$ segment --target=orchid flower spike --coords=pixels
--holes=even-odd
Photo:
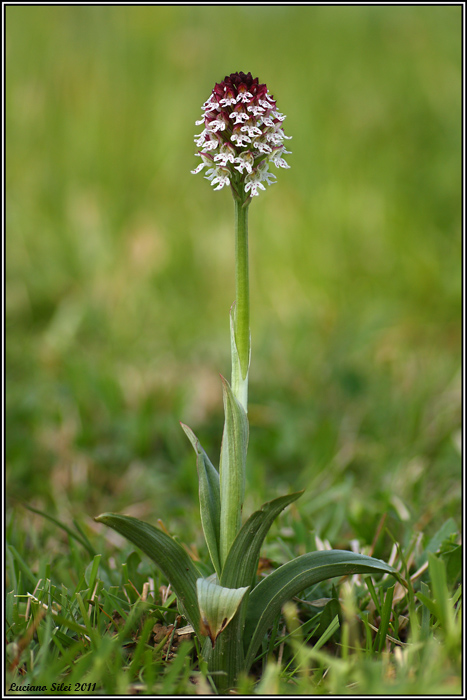
[[[265,84],[259,84],[258,78],[253,78],[251,73],[236,72],[227,77],[220,83],[216,84],[209,98],[202,106],[203,114],[197,125],[204,125],[203,131],[194,138],[199,151],[195,154],[201,157],[201,162],[196,169],[190,172],[195,174],[206,168],[205,176],[218,191],[226,185],[230,185],[235,199],[247,204],[265,188],[263,183],[271,185],[277,177],[269,171],[269,163],[273,163],[276,167],[290,168],[283,156],[291,152],[285,149],[284,140],[292,138],[285,135],[282,126],[285,116],[276,110],[276,102]]]

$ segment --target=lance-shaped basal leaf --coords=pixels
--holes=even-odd
[[[180,424],[189,439],[197,455],[197,467],[199,483],[199,490],[201,521],[206,541],[213,565],[219,577],[221,570],[219,549],[220,529],[220,494],[219,475],[197,438],[189,427],[182,423]]]
[[[251,340],[249,344],[250,350],[250,358],[245,376],[243,376],[240,359],[238,352],[235,334],[236,318],[236,304],[234,303],[231,308],[230,313],[230,328],[232,369],[231,384],[232,390],[235,395],[245,410],[247,412],[248,396],[248,380],[249,368],[251,357]]]
[[[245,485],[245,470],[248,439],[248,422],[245,410],[234,395],[227,381],[222,376],[225,420],[220,462],[220,487],[221,507],[220,546],[221,564],[223,565],[229,550],[240,528]]]
[[[138,547],[154,561],[169,581],[183,611],[198,636],[200,635],[200,614],[197,597],[196,582],[199,576],[199,572],[183,547],[168,535],[152,526],[132,517],[110,513],[105,513],[94,519],[114,529]]]
[[[283,509],[302,495],[303,490],[289,495],[280,497],[264,504],[260,510],[253,513],[240,530],[229,552],[222,571],[221,584],[231,588],[252,584],[257,568],[261,547],[265,537],[275,519]]]
[[[339,550],[330,550],[307,553],[281,566],[259,583],[249,595],[245,625],[244,637],[246,649],[245,670],[249,670],[264,636],[286,601],[299,594],[303,589],[320,582],[338,576],[368,573],[372,574],[389,573],[399,579],[399,574],[390,566],[384,562],[365,555]]]
[[[249,587],[232,589],[221,586],[207,579],[202,578],[198,578],[197,585],[198,602],[201,616],[201,632],[211,639],[212,646],[214,649],[216,639],[227,626],[234,616],[238,609],[246,592],[248,591]]]

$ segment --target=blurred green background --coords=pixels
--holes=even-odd
[[[233,204],[229,191],[214,192],[200,174],[193,178],[195,122],[215,83],[233,71],[250,71],[268,85],[286,119],[291,169],[278,171],[278,182],[254,201],[250,209],[252,348],[247,511],[280,493],[307,487],[298,509],[307,528],[339,545],[354,537],[370,543],[383,513],[396,536],[409,524],[417,530],[435,530],[446,517],[460,518],[460,270],[461,6],[219,6],[10,6],[6,8],[7,263],[6,268],[6,443],[8,506],[15,509],[22,500],[65,518],[78,515],[92,526],[92,515],[116,509],[199,536],[195,458],[178,421],[189,423],[216,462],[223,424],[220,375],[230,372],[228,311],[233,299]]]

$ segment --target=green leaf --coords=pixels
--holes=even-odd
[[[462,572],[462,547],[460,544],[448,552],[442,557],[446,564],[446,571],[448,583],[452,587],[460,577]]]
[[[245,587],[233,589],[221,586],[207,579],[199,578],[197,581],[197,586],[198,602],[201,615],[201,632],[211,639],[213,649],[217,638],[220,635],[232,619],[237,611],[245,594],[249,589],[249,587]]]
[[[210,556],[214,567],[220,577],[221,567],[219,549],[220,541],[220,493],[219,474],[212,464],[197,438],[189,427],[182,423],[180,424],[189,439],[197,455],[197,467],[199,483],[199,489],[200,509],[202,525]]]
[[[95,520],[111,527],[129,540],[149,556],[161,570],[168,579],[187,618],[193,627],[196,634],[200,636],[200,615],[197,598],[196,583],[199,573],[194,564],[184,549],[168,535],[152,526],[132,517],[110,513],[99,515]]]
[[[248,439],[248,422],[245,410],[234,395],[227,381],[222,376],[225,419],[220,462],[220,487],[221,509],[220,536],[220,545],[221,565],[226,560],[228,553],[240,527],[245,485],[245,470]]]
[[[400,577],[391,566],[379,560],[360,554],[339,550],[330,550],[307,553],[283,565],[261,581],[249,595],[245,626],[244,638],[248,646],[245,663],[245,670],[248,671],[265,634],[286,601],[299,593],[305,588],[330,578],[354,574],[373,573],[390,573],[398,578]]]
[[[221,584],[230,588],[235,588],[253,583],[261,547],[265,537],[275,519],[283,509],[302,495],[303,490],[289,495],[280,497],[264,504],[260,510],[253,513],[240,530],[229,552],[222,571]]]

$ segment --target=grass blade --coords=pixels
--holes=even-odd
[[[392,610],[392,604],[395,586],[392,586],[387,590],[381,612],[381,617],[379,629],[375,640],[374,647],[380,654],[383,648],[384,642],[388,633],[390,617]]]
[[[74,539],[80,543],[89,553],[93,558],[96,554],[96,552],[90,543],[88,539],[83,535],[79,535],[68,526],[53,516],[47,513],[33,507],[27,504],[22,505],[27,509],[51,521],[57,526],[66,532]]]
[[[36,578],[33,574],[31,570],[23,558],[16,549],[13,545],[7,545],[7,550],[11,553],[14,561],[15,559],[18,564],[19,568],[23,573],[27,579],[30,585],[34,588],[37,582]]]

